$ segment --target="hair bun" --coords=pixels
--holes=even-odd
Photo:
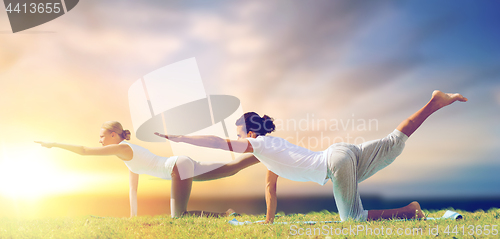
[[[275,120],[267,115],[264,115],[262,118],[262,122],[263,130],[266,134],[269,133],[274,132],[276,127],[273,121]]]
[[[258,135],[265,135],[268,133],[275,131],[276,126],[273,122],[273,118],[269,117],[270,116],[265,115],[261,118],[257,113],[253,112],[247,112],[236,121],[235,125],[239,126],[244,124],[245,128],[247,134],[251,131],[257,134]]]
[[[131,136],[131,132],[128,130],[123,130],[122,134],[122,138],[124,138],[126,140],[130,140]]]

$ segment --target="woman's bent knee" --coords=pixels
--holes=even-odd
[[[179,179],[183,180],[187,178],[192,178],[194,173],[194,161],[190,158],[186,156],[178,156],[178,158],[174,167],[174,169],[172,172],[172,178],[176,177],[177,178],[181,178]]]
[[[332,179],[333,180],[340,177],[341,178],[345,177],[347,175],[356,175],[356,161],[355,156],[351,153],[347,152],[341,156],[335,158],[332,163],[330,171]]]

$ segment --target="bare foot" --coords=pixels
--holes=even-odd
[[[451,94],[453,93],[444,93],[438,90],[435,90],[432,94],[431,102],[435,105],[438,109],[451,104],[456,101],[464,102],[468,101],[468,99],[457,93]]]
[[[409,217],[408,218],[424,219],[426,218],[418,202],[417,201],[413,201],[408,205],[406,207],[410,213]]]

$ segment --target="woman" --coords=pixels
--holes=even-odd
[[[195,215],[216,216],[226,216],[235,212],[231,209],[223,213],[218,213],[198,211],[193,211],[187,212],[187,206],[190,195],[192,185],[192,181],[203,181],[216,179],[233,175],[242,169],[252,165],[259,161],[251,155],[244,155],[233,161],[227,164],[219,163],[201,163],[194,161],[190,158],[185,156],[161,157],[154,154],[142,147],[125,141],[130,139],[131,134],[129,130],[124,130],[121,124],[116,121],[108,121],[103,124],[100,131],[100,138],[99,142],[104,147],[88,147],[66,144],[47,142],[35,141],[44,147],[49,148],[55,147],[67,150],[82,155],[114,155],[124,162],[129,169],[130,173],[130,217],[137,216],[137,191],[139,174],[146,174],[165,179],[171,180],[171,217],[178,217],[185,214]],[[210,171],[208,173],[200,174],[205,171]]]
[[[323,185],[330,179],[333,183],[334,198],[342,221],[349,219],[364,221],[371,220],[397,218],[425,218],[417,201],[401,208],[382,210],[364,210],[358,192],[358,184],[394,161],[396,157],[400,155],[409,136],[434,112],[458,100],[464,102],[468,100],[460,94],[446,94],[440,91],[434,91],[431,99],[425,106],[405,120],[393,132],[383,139],[368,142],[358,145],[339,143],[331,145],[327,150],[320,152],[315,152],[292,144],[281,138],[264,135],[273,131],[275,127],[270,117],[266,116],[262,118],[253,112],[247,113],[236,122],[239,140],[226,140],[213,136],[180,136],[156,134],[175,142],[183,142],[200,146],[228,150],[243,153],[253,153],[268,169],[266,177],[266,198],[267,210],[266,223],[273,223],[277,205],[276,192],[276,184],[278,175],[296,181],[312,181]]]

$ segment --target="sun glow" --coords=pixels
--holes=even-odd
[[[38,150],[29,151],[23,150],[13,150],[6,152],[5,147],[2,147],[2,153],[0,156],[0,182],[0,195],[6,196],[11,198],[28,199],[34,200],[44,196],[47,196],[59,193],[66,193],[74,190],[84,183],[83,178],[65,171],[59,168],[50,160],[42,154],[37,153]]]

